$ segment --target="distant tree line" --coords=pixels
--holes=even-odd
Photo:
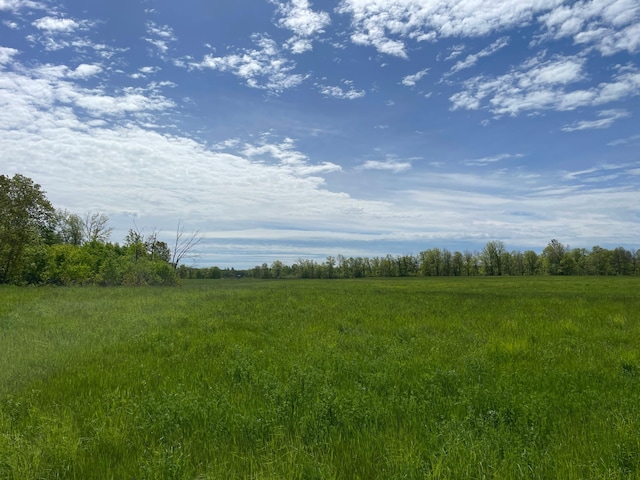
[[[18,174],[11,177],[0,175],[0,284],[106,285],[175,285],[179,277],[177,271],[181,260],[188,257],[200,238],[197,232],[187,235],[178,223],[173,252],[166,243],[158,239],[158,232],[154,231],[146,236],[136,229],[130,229],[123,244],[109,242],[112,229],[108,225],[109,218],[101,213],[87,213],[84,217],[54,208],[46,197],[40,186],[27,177]]]
[[[582,248],[571,248],[553,238],[540,254],[532,250],[521,251],[507,251],[502,241],[490,241],[479,251],[450,251],[446,249],[432,248],[413,255],[374,257],[346,257],[341,255],[327,257],[326,261],[319,263],[313,260],[301,259],[291,265],[286,265],[277,260],[270,265],[265,263],[240,273],[244,276],[262,279],[293,278],[342,278],[432,276],[484,276],[563,275],[640,275],[640,251],[631,251],[619,246],[613,250],[595,246],[590,250]]]

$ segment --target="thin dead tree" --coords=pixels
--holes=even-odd
[[[109,217],[103,213],[97,212],[91,213],[87,212],[84,217],[82,226],[84,240],[87,244],[93,242],[106,243],[114,229],[108,226]]]
[[[192,231],[190,234],[185,234],[184,227],[179,220],[177,228],[174,246],[172,252],[171,263],[176,270],[181,261],[186,258],[194,258],[196,255],[193,249],[202,241],[202,234],[197,230]]]

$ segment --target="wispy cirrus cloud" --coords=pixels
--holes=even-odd
[[[417,82],[419,82],[422,78],[428,74],[429,68],[426,68],[414,74],[410,75],[404,77],[401,82],[403,86],[411,87],[415,86]]]
[[[586,169],[574,171],[566,172],[562,175],[562,179],[575,185],[581,185],[607,182],[618,179],[623,175],[628,174],[630,164],[614,164],[604,163]]]
[[[476,65],[481,58],[493,55],[495,53],[509,44],[509,37],[502,37],[484,49],[475,54],[468,55],[465,59],[458,62],[453,66],[450,72],[452,74],[464,69],[470,68]]]
[[[366,161],[357,168],[363,170],[375,170],[388,171],[394,173],[401,173],[410,170],[412,166],[411,162],[405,161],[401,161],[394,158],[389,158],[385,160],[372,160]]]
[[[506,153],[503,154],[475,159],[471,159],[463,161],[462,164],[466,166],[487,166],[499,162],[506,160],[519,159],[524,157],[524,154],[510,154]]]
[[[625,110],[615,109],[610,109],[608,110],[601,110],[597,115],[601,118],[594,120],[584,120],[572,123],[563,127],[562,130],[566,132],[571,132],[592,129],[600,129],[609,128],[617,120],[630,116],[629,112]]]
[[[640,134],[638,134],[623,138],[617,139],[610,142],[606,145],[615,147],[616,146],[633,145],[640,144]]]

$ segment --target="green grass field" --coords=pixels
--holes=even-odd
[[[188,282],[177,288],[0,288],[0,479],[190,479],[249,478],[315,479],[426,478],[534,478],[555,479],[640,478],[640,278],[537,277],[533,278],[453,278],[304,281],[224,281]]]

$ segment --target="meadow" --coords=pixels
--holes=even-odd
[[[636,277],[478,277],[468,278],[261,281],[239,280],[187,281],[181,287],[0,288],[0,479],[266,479],[539,478],[588,479],[640,478],[640,279]]]

